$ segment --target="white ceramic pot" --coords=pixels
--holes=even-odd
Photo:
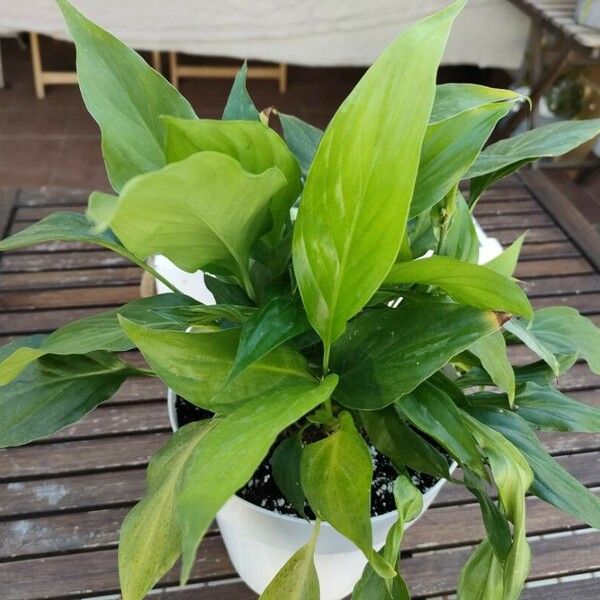
[[[278,514],[256,506],[234,495],[217,514],[217,522],[233,566],[244,581],[253,591],[260,594],[294,552],[307,542],[312,532],[313,523],[297,517]],[[315,564],[319,577],[322,600],[340,600],[350,594],[366,563],[364,555],[348,540],[327,523],[322,523],[315,554]],[[386,514],[372,518],[373,542],[375,548],[380,549],[384,544],[387,533],[397,518],[396,510]],[[439,493],[446,480],[441,480],[423,496],[423,512],[405,527],[410,527],[430,505]],[[176,394],[169,389],[168,398],[168,413],[172,428],[175,432],[178,426],[175,405]]]

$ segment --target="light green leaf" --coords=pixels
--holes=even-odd
[[[502,565],[494,552],[489,538],[485,538],[477,547],[460,572],[457,593],[458,600],[496,600],[503,599],[503,570]]]
[[[454,303],[402,303],[399,308],[373,310],[353,320],[344,336],[334,346],[332,354],[332,369],[341,376],[335,396],[336,401],[350,408],[372,410],[380,409],[399,399],[444,366],[452,357],[469,347],[478,339],[498,330],[500,325],[494,313],[455,304]]]
[[[487,262],[484,266],[506,277],[512,277],[515,271],[521,250],[521,248],[527,234],[527,232],[520,236],[508,247],[499,255],[493,259]]]
[[[155,254],[163,254],[183,270],[190,272],[203,268],[220,270],[237,277],[250,294],[249,267],[250,246],[270,227],[269,200],[286,181],[278,168],[270,168],[260,175],[254,175],[244,171],[238,162],[226,155],[214,152],[200,152],[182,161],[169,165],[158,171],[137,177],[125,186],[108,222],[104,221],[102,226],[110,226],[126,247],[143,259]],[[90,218],[96,219],[93,202],[89,210]]]
[[[292,152],[298,161],[303,175],[306,175],[312,163],[318,146],[323,135],[323,131],[309,124],[294,116],[285,114],[277,111],[282,127],[284,139]]]
[[[458,193],[456,199],[456,209],[451,218],[447,231],[440,248],[438,254],[456,259],[465,262],[474,263],[478,262],[480,242],[478,238],[477,231],[467,204],[462,194]]]
[[[437,85],[434,103],[430,117],[430,123],[437,123],[483,105],[488,104],[506,102],[513,102],[523,97],[511,90],[488,87],[474,84],[454,83]]]
[[[299,165],[281,137],[274,131],[259,121],[188,120],[172,118],[165,118],[166,135],[165,150],[168,162],[177,162],[201,151],[212,151],[225,154],[237,160],[246,172],[258,175],[272,167],[276,167],[281,171],[287,182],[280,190],[276,192],[270,202],[270,211],[273,222],[269,238],[273,244],[281,238],[284,228],[289,219],[289,210],[301,192],[300,170]]]
[[[296,278],[309,320],[324,341],[326,358],[331,344],[343,333],[347,321],[365,305],[380,285],[396,258],[404,235],[418,164],[420,150],[435,92],[435,75],[453,19],[465,4],[460,0],[446,9],[418,23],[399,36],[373,64],[334,116],[322,139],[307,178],[293,238],[293,258]]]
[[[159,329],[168,327],[172,328],[172,322],[154,312],[158,308],[162,308],[166,315],[170,309],[183,303],[190,305],[195,304],[194,300],[186,296],[168,293],[134,301],[117,309],[105,312],[72,322],[58,329],[44,339],[42,343],[34,346],[22,345],[0,362],[0,386],[7,384],[20,374],[31,362],[47,354],[61,355],[84,354],[99,350],[116,352],[129,350],[135,347],[123,332],[118,320],[118,313],[132,320],[142,320],[146,326]]]
[[[441,200],[461,179],[475,160],[500,119],[507,115],[515,101],[520,96],[515,95],[514,101],[480,105],[460,113],[448,119],[429,125],[424,138],[416,182],[409,216],[413,217],[431,208]]]
[[[145,496],[128,514],[121,528],[118,553],[120,584],[123,600],[142,600],[150,590],[175,563],[180,553],[181,535],[175,514],[175,494],[184,468],[193,451],[203,438],[215,425],[215,421],[202,421],[189,424],[177,430],[167,443],[153,457],[148,467]]]
[[[314,554],[321,522],[317,520],[310,539],[308,543],[293,554],[260,596],[259,600],[320,600],[320,590],[318,577],[314,562]]]
[[[237,328],[214,332],[188,333],[173,331],[159,331],[136,324],[121,317],[120,321],[124,331],[140,350],[153,370],[170,388],[190,402],[214,412],[230,412],[245,402],[270,391],[279,386],[299,382],[314,381],[303,356],[289,348],[282,346],[251,365],[230,384],[226,384],[228,375],[233,365],[239,341],[240,332]]]
[[[600,119],[587,120],[552,123],[507,139],[501,140],[487,147],[479,156],[467,174],[465,178],[471,179],[470,198],[470,206],[474,205],[484,191],[495,182],[525,165],[543,157],[556,157],[576,148],[591,139],[600,134]]]
[[[513,538],[511,547],[507,557],[502,563],[502,594],[498,596],[480,596],[491,600],[501,599],[506,600],[518,600],[531,566],[531,554],[526,535],[525,496],[533,481],[533,473],[521,452],[503,436],[465,413],[462,414],[466,422],[487,457],[498,492],[501,509],[513,526]],[[468,562],[460,580],[464,584],[469,572],[479,581],[482,574],[472,573],[472,567]],[[495,580],[497,572],[497,566],[493,560],[489,566]],[[464,593],[464,589],[459,589],[459,598],[471,599]]]
[[[96,352],[82,355],[46,356],[31,364],[13,381],[0,390],[0,447],[18,446],[52,434],[77,421],[100,403],[111,397],[128,377],[142,374],[139,370],[121,361],[108,352]],[[25,338],[24,342],[34,345],[33,340]],[[9,350],[14,350],[19,345],[15,344]]]
[[[432,256],[432,257],[396,264],[386,278],[386,283],[403,284],[427,284],[437,286],[458,302],[480,308],[520,315],[531,316],[533,312],[530,303],[522,289],[513,280],[503,276],[483,266],[464,262],[444,256]]]
[[[469,350],[478,357],[481,362],[482,367],[488,372],[494,384],[507,393],[510,405],[513,405],[515,394],[515,375],[511,364],[508,358],[506,343],[501,332],[499,331],[488,336],[481,338],[474,343]]]
[[[191,106],[179,92],[137,54],[116,38],[85,18],[66,0],[57,0],[77,49],[77,72],[79,84],[86,107],[100,127],[102,135],[102,150],[109,178],[115,190],[120,190],[126,182],[134,176],[161,168],[166,164],[163,148],[164,129],[159,115],[169,115],[193,119],[195,115]]]
[[[184,305],[166,309],[156,309],[156,312],[161,316],[173,322],[188,325],[205,325],[212,324],[223,321],[227,321],[238,324],[244,323],[253,315],[257,312],[257,308],[248,306],[229,304],[201,305],[196,304],[189,306]]]
[[[238,350],[236,357],[229,379],[231,381],[250,365],[287,341],[310,330],[310,325],[307,320],[302,306],[292,297],[276,296],[248,319],[242,326]]]
[[[305,496],[301,486],[300,475],[300,469],[302,450],[302,444],[299,435],[294,435],[283,440],[277,447],[273,453],[271,460],[272,470],[276,485],[283,494],[286,499],[300,515],[305,516],[304,504],[305,502]]]
[[[448,461],[439,451],[413,430],[402,420],[393,406],[389,406],[383,409],[375,411],[360,411],[360,418],[367,432],[369,439],[379,452],[391,459],[398,469],[408,466],[417,471],[427,473],[433,476],[446,478],[450,478]]]
[[[242,66],[236,76],[229,95],[223,115],[223,120],[251,120],[249,121],[259,120],[259,113],[249,95],[246,86],[247,72],[248,68],[245,60]]]
[[[184,584],[189,576],[198,546],[215,515],[224,503],[230,497],[248,481],[275,441],[279,433],[329,398],[337,382],[336,375],[330,375],[320,383],[307,381],[280,387],[269,392],[258,395],[229,415],[219,420],[195,448],[185,468],[177,493],[176,506],[178,522],[182,532],[182,562],[181,579]]]
[[[450,397],[443,391],[429,382],[425,382],[396,402],[395,406],[399,413],[422,432],[438,441],[461,464],[465,465],[478,474],[485,478],[486,473],[484,464],[474,439],[459,410]]]
[[[544,450],[537,438],[524,419],[513,412],[496,408],[478,407],[471,411],[472,415],[478,420],[497,431],[518,448],[526,459],[534,474],[534,481],[529,491],[543,500],[572,515],[593,527],[600,528],[600,498],[575,479]]]
[[[308,445],[303,449],[301,463],[301,484],[309,504],[318,517],[330,523],[333,527],[359,547],[377,572],[384,577],[393,577],[395,572],[392,566],[388,564],[372,549],[371,510],[371,488],[373,465],[368,446],[356,429],[349,413],[343,412],[340,417],[340,428],[324,439]]]

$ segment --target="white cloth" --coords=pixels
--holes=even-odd
[[[173,50],[197,55],[247,58],[311,66],[369,65],[390,42],[407,26],[447,5],[449,0],[257,0],[108,0],[73,0],[74,4],[87,16],[135,48],[142,50]],[[445,64],[472,64],[484,67],[517,68],[521,65],[528,34],[529,20],[506,0],[471,0],[456,21],[444,59]],[[55,0],[0,0],[0,28],[42,33],[61,39],[69,39]]]

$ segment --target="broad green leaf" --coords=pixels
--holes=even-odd
[[[323,136],[307,178],[293,237],[293,259],[296,278],[309,320],[324,342],[326,361],[330,346],[343,333],[347,321],[365,305],[380,285],[398,255],[405,229],[417,171],[420,150],[435,92],[435,75],[453,19],[465,4],[460,0],[446,9],[418,23],[399,36],[382,54],[366,73],[336,113]]]
[[[40,221],[17,233],[0,241],[0,251],[6,251],[54,241],[81,242],[95,244],[106,248],[135,262],[135,258],[119,241],[110,231],[99,233],[94,230],[93,224],[82,214],[73,212],[59,211],[48,216]]]
[[[478,339],[499,329],[500,324],[494,313],[464,306],[448,303],[402,304],[396,309],[389,308],[373,310],[353,320],[346,333],[332,349],[332,369],[340,375],[340,382],[335,395],[337,401],[350,408],[372,410],[380,409],[399,399],[444,366],[450,359],[473,344]]]
[[[310,325],[307,320],[302,306],[294,299],[290,297],[279,296],[274,298],[248,319],[243,325],[241,331],[239,345],[235,361],[229,377],[230,382],[250,365],[287,341],[310,330]]]
[[[520,340],[548,364],[554,373],[557,378],[560,371],[558,360],[551,350],[540,340],[533,333],[527,323],[514,318],[503,324],[504,329]]]
[[[389,406],[383,409],[375,411],[360,411],[360,418],[367,432],[369,439],[379,452],[391,459],[398,469],[407,466],[417,471],[427,473],[433,476],[446,478],[450,478],[448,461],[442,454],[422,437],[410,428],[398,414],[395,407]]]
[[[172,322],[154,312],[159,307],[167,313],[173,307],[184,303],[195,304],[194,300],[186,296],[168,293],[134,301],[116,309],[74,321],[58,329],[44,339],[41,344],[33,346],[23,345],[0,362],[0,386],[7,384],[20,374],[31,362],[47,354],[61,355],[84,354],[99,350],[116,352],[129,350],[135,347],[123,332],[118,320],[119,314],[133,320],[142,320],[146,326],[159,329],[172,327]]]
[[[230,304],[246,306],[252,306],[252,302],[242,288],[233,283],[229,283],[205,273],[204,276],[204,283],[214,297],[217,304]]]
[[[116,38],[85,18],[66,0],[57,0],[77,49],[77,72],[79,84],[86,107],[101,129],[103,154],[109,178],[114,188],[119,191],[126,182],[134,176],[161,168],[166,164],[163,148],[164,129],[159,116],[169,115],[193,119],[195,115],[191,106],[179,92],[137,54]]]
[[[249,267],[250,249],[254,241],[266,232],[270,226],[269,203],[271,197],[285,183],[285,178],[277,168],[270,168],[260,175],[254,175],[244,171],[238,162],[226,155],[214,152],[201,152],[149,174],[135,178],[126,185],[114,207],[110,219],[100,224],[105,227],[110,226],[126,247],[143,259],[155,254],[163,254],[184,271],[193,272],[201,268],[216,269],[237,277],[250,294]],[[95,220],[94,202],[92,198],[88,214]]]
[[[574,400],[563,394],[555,388],[529,382],[517,388],[515,412],[529,423],[535,429],[547,431],[569,431],[591,433],[600,433],[600,409]],[[469,397],[473,405],[503,408],[510,409],[506,396],[502,394],[496,394],[483,392],[474,394]]]
[[[419,515],[422,509],[422,494],[411,482],[407,477],[400,475],[394,483],[394,496],[398,515],[398,519],[388,532],[384,546],[378,553],[390,564],[398,564],[401,544],[406,524]],[[353,589],[352,600],[410,600],[410,595],[407,586],[399,572],[393,579],[382,579],[368,563],[364,569],[361,577]]]
[[[277,486],[287,500],[301,516],[305,516],[304,504],[305,502],[305,496],[301,486],[300,475],[300,469],[302,450],[302,445],[299,435],[294,435],[283,440],[277,447],[273,453],[271,460],[272,472]]]
[[[508,358],[506,344],[502,333],[499,331],[488,336],[480,338],[468,349],[480,359],[482,367],[487,371],[496,386],[507,393],[510,405],[513,405],[515,394],[515,375],[511,364]]]
[[[309,542],[294,553],[277,574],[260,596],[259,600],[320,600],[320,590],[318,576],[314,562],[314,554],[320,527],[320,523],[317,519]]]
[[[231,304],[201,305],[196,304],[188,306],[184,305],[166,309],[157,309],[156,312],[161,316],[173,322],[194,326],[195,325],[204,325],[213,324],[217,322],[227,321],[237,324],[241,324],[247,321],[258,310],[254,307]]]
[[[318,146],[323,135],[323,131],[316,127],[305,122],[294,116],[285,114],[277,111],[281,124],[285,141],[298,161],[303,175],[306,176],[313,161]]]
[[[465,420],[481,448],[487,457],[498,492],[501,509],[513,526],[513,538],[511,547],[505,560],[502,561],[502,594],[498,596],[491,596],[489,600],[494,600],[498,597],[504,600],[518,600],[531,566],[531,554],[526,535],[525,496],[533,481],[533,473],[527,461],[518,448],[492,428],[463,413]],[[497,567],[491,563],[491,572],[496,573]],[[474,574],[475,579],[480,579],[481,574]],[[459,597],[466,597],[461,589]],[[467,562],[465,570],[471,570]],[[460,578],[464,583],[465,575]]]
[[[405,284],[427,284],[437,286],[458,302],[480,308],[506,312],[512,314],[531,316],[533,312],[530,303],[522,289],[511,279],[503,276],[483,266],[464,262],[444,256],[432,256],[432,257],[396,264],[386,278],[386,283]]]
[[[249,402],[218,421],[195,448],[186,465],[177,493],[176,503],[177,517],[182,533],[182,562],[181,579],[184,584],[189,576],[198,546],[215,515],[224,503],[230,497],[248,481],[275,441],[278,434],[329,398],[337,382],[336,375],[330,375],[321,382],[306,381],[278,388],[256,396]]]
[[[1,388],[0,399],[0,447],[18,446],[52,434],[77,421],[103,401],[111,397],[128,377],[143,374],[137,369],[121,361],[109,352],[95,352],[82,355],[46,356],[25,368],[15,380]]]
[[[487,104],[506,102],[513,102],[523,97],[511,90],[497,88],[493,88],[475,84],[455,83],[437,85],[433,107],[430,116],[430,123],[437,123],[478,107]]]
[[[290,208],[300,194],[301,186],[299,165],[281,137],[273,130],[258,121],[187,120],[174,118],[165,118],[166,133],[165,150],[168,162],[177,162],[201,151],[212,151],[225,154],[237,160],[245,171],[258,175],[272,167],[277,167],[286,179],[286,185],[276,192],[270,202],[270,209],[272,220],[272,227],[269,238],[273,244],[281,238],[285,226],[289,219]]]
[[[181,535],[175,513],[175,493],[187,461],[196,447],[215,424],[215,421],[202,421],[189,424],[177,430],[167,443],[152,458],[148,467],[145,496],[128,514],[121,527],[118,553],[120,585],[123,600],[142,600],[150,590],[175,563],[180,553]]]
[[[507,139],[501,140],[487,147],[480,155],[468,172],[465,178],[471,179],[470,198],[470,206],[474,205],[484,191],[495,182],[525,165],[542,157],[556,157],[576,148],[591,139],[600,134],[600,118],[591,120],[569,121],[549,124]]]
[[[395,572],[392,566],[388,564],[372,549],[371,510],[371,488],[373,467],[372,460],[368,446],[356,429],[349,413],[343,412],[340,417],[340,428],[326,438],[303,447],[301,463],[301,484],[309,504],[318,517],[330,523],[333,527],[359,547],[377,572],[384,577],[393,577]]]
[[[187,333],[175,331],[154,330],[120,317],[120,321],[125,333],[141,351],[151,368],[170,388],[190,402],[214,412],[230,412],[243,403],[282,385],[299,382],[314,381],[303,356],[293,350],[283,346],[251,365],[234,381],[227,385],[227,378],[235,359],[240,335],[239,329],[229,329],[217,332]]]
[[[457,594],[458,600],[496,600],[503,599],[503,569],[501,563],[495,554],[489,538],[485,538],[477,547],[465,564],[459,575]]]
[[[438,254],[450,257],[465,262],[474,263],[478,262],[480,242],[477,235],[477,231],[467,204],[462,194],[458,193],[456,199],[456,209],[452,217]]]
[[[236,76],[229,95],[223,115],[223,120],[251,120],[249,121],[259,120],[259,113],[249,95],[246,86],[247,72],[248,68],[245,60],[242,66]]]
[[[395,406],[399,413],[421,431],[434,439],[450,452],[459,463],[467,466],[482,477],[486,476],[484,464],[472,434],[464,422],[462,415],[452,400],[444,391],[428,382],[424,382],[411,392],[396,402]]]
[[[487,262],[484,266],[506,277],[512,277],[515,271],[521,250],[522,245],[527,234],[526,232],[520,236],[508,247],[499,255],[493,259]]]
[[[461,179],[475,160],[500,119],[507,115],[513,104],[513,102],[502,102],[477,106],[447,119],[428,126],[424,137],[417,177],[409,216],[413,217],[431,208],[441,200]],[[515,99],[520,97],[515,94]]]
[[[585,522],[592,527],[600,528],[600,498],[574,478],[545,451],[526,421],[513,412],[496,408],[478,407],[471,411],[472,415],[478,420],[497,431],[518,448],[526,459],[534,474],[534,479],[530,492],[547,502]]]

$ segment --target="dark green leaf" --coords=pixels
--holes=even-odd
[[[247,69],[247,62],[245,61],[236,76],[227,101],[223,116],[223,120],[247,120],[252,121],[259,120],[259,112],[256,108],[246,89]]]
[[[301,168],[302,174],[306,175],[312,163],[318,146],[323,135],[323,131],[309,124],[294,116],[285,114],[277,111],[282,126],[284,138],[291,151],[295,156]]]
[[[159,116],[170,115],[185,118],[194,118],[195,114],[187,100],[169,83],[137,54],[123,43],[84,17],[66,0],[57,0],[77,49],[77,72],[79,84],[86,107],[100,127],[102,134],[102,149],[109,178],[114,188],[118,190],[134,176],[161,168],[166,164],[163,148],[164,129]]]
[[[340,375],[340,382],[335,396],[337,401],[350,408],[373,410],[385,407],[403,396],[444,366],[451,358],[471,345],[478,339],[499,329],[499,323],[494,313],[449,303],[405,304],[396,309],[377,309],[360,316],[351,322],[346,333],[333,348],[332,357],[333,370]]]
[[[229,304],[247,306],[252,306],[252,302],[244,291],[240,286],[233,283],[229,283],[205,273],[204,276],[204,283],[214,297],[217,304]]]
[[[271,460],[273,475],[276,484],[286,499],[300,515],[305,516],[304,508],[305,496],[301,486],[300,475],[300,469],[302,450],[302,445],[298,435],[294,435],[283,440],[277,447],[273,453]]]
[[[329,398],[337,382],[336,375],[331,375],[321,382],[302,382],[286,386],[258,395],[226,417],[217,419],[215,425],[202,439],[190,456],[178,488],[176,502],[178,519],[182,532],[182,583],[186,582],[192,568],[199,543],[222,505],[251,478],[257,467],[265,457],[279,433]]]
[[[227,321],[237,324],[241,324],[248,320],[257,310],[255,307],[229,304],[203,305],[196,304],[189,306],[177,306],[167,309],[157,309],[156,312],[161,316],[170,321],[187,325],[204,325],[213,324],[217,322]]]

